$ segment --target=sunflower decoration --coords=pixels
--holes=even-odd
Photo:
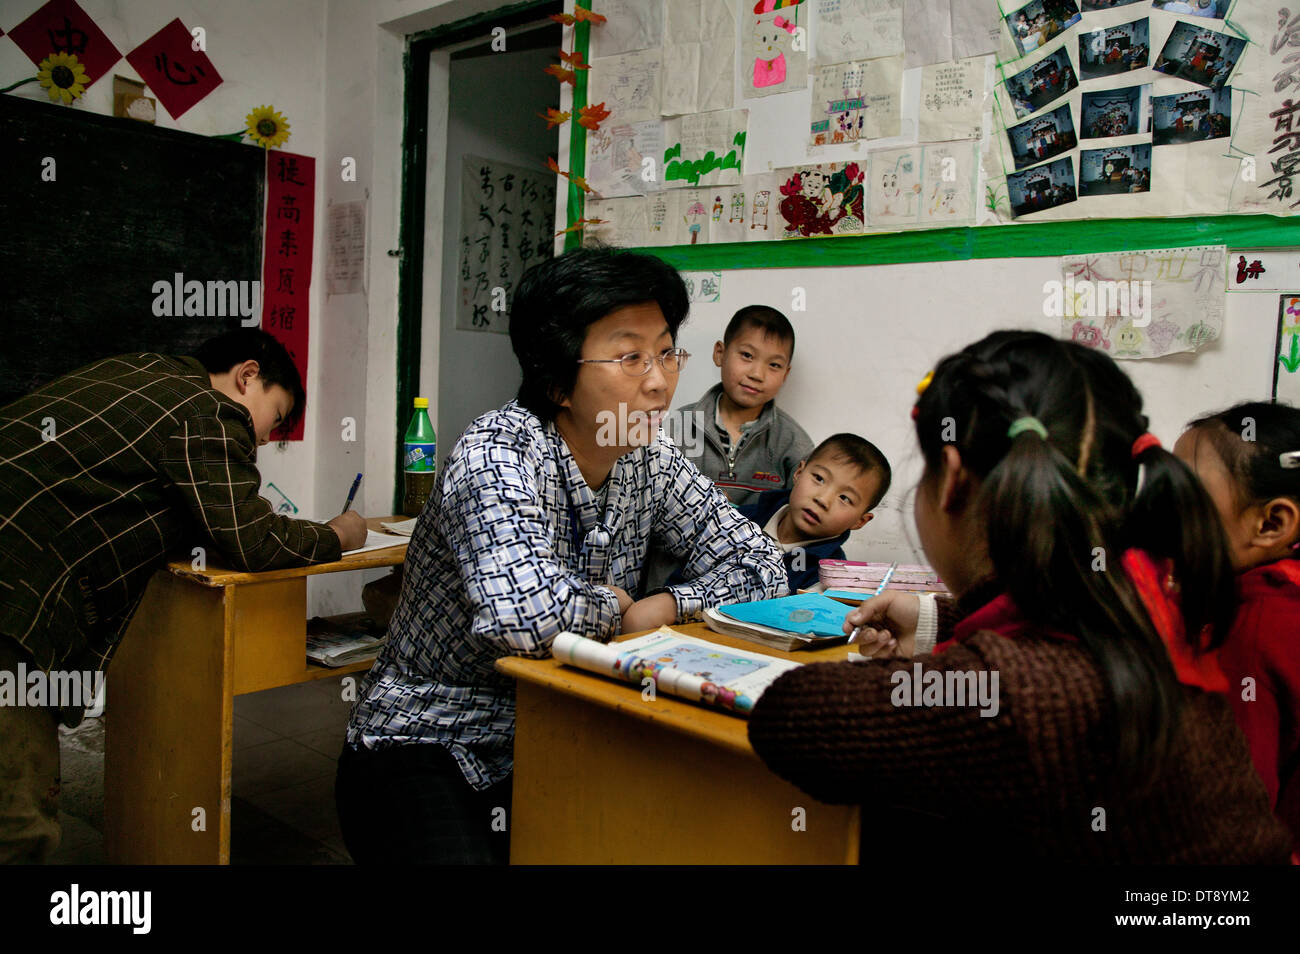
[[[69,105],[84,94],[86,87],[90,82],[89,76],[75,54],[67,53],[53,53],[40,62],[36,78],[48,94],[52,101],[61,101]]]
[[[286,118],[271,106],[258,106],[246,118],[246,134],[258,144],[268,149],[278,147],[284,144],[290,136],[290,127]]]

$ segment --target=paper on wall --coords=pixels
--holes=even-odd
[[[662,111],[666,116],[731,108],[734,102],[735,68],[736,0],[668,0],[665,39],[663,47],[665,72]]]
[[[698,112],[698,99],[701,50],[698,42],[665,45],[663,52],[663,70],[661,111],[664,117]]]
[[[898,55],[904,53],[903,30],[903,0],[817,0],[817,15],[813,24],[814,44],[813,63],[820,65],[842,63],[847,61]]]
[[[777,237],[781,230],[779,213],[777,207],[781,198],[778,185],[781,175],[774,172],[744,177],[743,181],[747,191],[746,202],[748,212],[747,223],[744,234],[744,241],[770,241]]]
[[[900,132],[902,74],[905,60],[901,55],[870,60],[863,62],[863,79],[864,121],[862,139],[873,139],[897,136]]]
[[[591,7],[593,12],[605,16],[606,22],[592,26],[590,36],[591,57],[608,57],[630,52],[650,49],[657,50],[662,46],[664,38],[664,5],[657,0],[593,0]]]
[[[589,78],[588,101],[592,103],[603,103],[610,112],[612,121],[620,123],[636,123],[660,118],[661,110],[661,93],[662,55],[659,49],[629,53],[593,60]]]
[[[950,0],[907,0],[903,12],[903,33],[906,52],[905,67],[909,69],[926,65],[951,61],[953,56],[951,5]],[[957,0],[959,5],[971,0]]]
[[[787,171],[792,173],[780,181],[777,209],[784,238],[825,236],[862,233],[865,229],[865,163],[851,162],[803,166]]]
[[[981,56],[968,59],[923,67],[921,75],[921,94],[918,139],[922,142],[938,142],[963,139],[980,139],[985,87],[985,59]]]
[[[996,0],[962,0],[951,6],[952,45],[954,58],[961,59],[997,52],[999,44],[1001,22]]]
[[[922,147],[914,146],[895,150],[882,150],[871,153],[867,189],[869,224],[874,229],[914,224],[918,221],[922,192],[921,174]]]
[[[747,200],[752,188],[751,181],[754,177],[744,177],[739,185],[715,187],[712,191],[712,202],[710,208],[709,231],[709,244],[746,241],[745,235],[749,222]]]
[[[679,242],[675,244],[692,245],[708,244],[709,239],[709,221],[714,199],[710,189],[683,189],[677,193],[677,209]]]
[[[647,223],[645,245],[653,247],[680,244],[679,230],[677,226],[677,192],[666,190],[646,197]]]
[[[662,187],[663,122],[656,120],[638,123],[605,123],[597,130],[587,133],[588,153],[586,178],[590,186],[603,198],[625,197],[659,191]]]
[[[956,142],[924,147],[921,204],[921,222],[932,227],[957,226],[971,224],[974,217],[974,198],[977,144],[970,142]]]
[[[1151,358],[1173,353],[1194,352],[1220,336],[1225,306],[1224,267],[1226,252],[1224,245],[1070,256],[1061,259],[1062,279],[1059,288],[1045,288],[1047,313],[1062,315],[1062,337],[1105,351],[1117,359]]]
[[[748,112],[745,108],[693,114],[666,121],[664,125],[664,188],[679,188],[690,186],[740,183],[742,174]]]
[[[742,18],[741,36],[742,60],[740,65],[742,88],[746,97],[761,97],[807,88],[809,60],[806,35],[796,44],[796,34],[807,25],[808,15],[801,4],[758,15],[753,14],[748,4]]]
[[[586,227],[584,231],[584,244],[589,245],[598,241],[608,245],[628,248],[633,247],[643,247],[648,244],[647,219],[647,198],[639,197],[608,199],[587,198],[584,208],[584,218],[602,220],[602,224]]]
[[[1279,301],[1278,333],[1276,337],[1275,358],[1273,369],[1273,398],[1278,401],[1284,401],[1295,407],[1300,407],[1300,295],[1281,295]]]

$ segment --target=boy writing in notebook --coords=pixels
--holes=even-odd
[[[776,399],[789,374],[795,343],[794,331],[788,319],[774,308],[755,304],[738,310],[727,326],[722,340],[715,343],[713,361],[721,370],[721,380],[698,401],[680,409],[686,428],[702,429],[682,446],[700,450],[688,459],[736,505],[753,504],[763,491],[790,487],[796,468],[810,453],[813,444],[805,431],[794,419],[776,407]]]
[[[203,343],[193,357],[138,353],[109,357],[50,382],[0,409],[0,686],[17,674],[98,673],[101,679],[155,571],[175,549],[191,557],[190,545],[198,542],[235,570],[258,571],[330,561],[366,540],[365,520],[351,510],[323,524],[279,515],[261,496],[255,451],[302,413],[304,394],[300,376],[283,345],[261,329],[237,329]],[[58,844],[59,746],[57,724],[77,725],[89,700],[52,697],[31,705],[0,704],[0,863],[44,861]]]
[[[825,440],[796,468],[792,489],[763,492],[755,503],[739,507],[741,513],[757,523],[783,550],[791,594],[818,583],[820,559],[845,559],[843,545],[851,533],[872,520],[872,511],[890,487],[891,469],[887,459],[874,444],[852,433],[839,433]]]

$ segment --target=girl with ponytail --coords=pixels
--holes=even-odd
[[[1228,698],[1249,744],[1255,767],[1264,782],[1276,814],[1290,829],[1295,849],[1300,853],[1300,558],[1300,410],[1288,405],[1250,402],[1195,420],[1175,444],[1175,453],[1197,473],[1214,503],[1226,534],[1242,603],[1220,655],[1229,686]]]
[[[862,629],[863,649],[914,658],[873,658],[861,663],[807,665],[782,677],[763,694],[750,720],[750,742],[771,768],[821,801],[869,805],[872,816],[901,809],[927,822],[905,836],[942,833],[969,851],[973,837],[1005,858],[1017,855],[1080,862],[1286,862],[1290,839],[1268,812],[1267,800],[1222,692],[1227,685],[1213,652],[1226,635],[1234,607],[1231,566],[1214,506],[1188,468],[1149,435],[1140,395],[1109,356],[1034,332],[998,332],[941,361],[924,383],[913,414],[924,465],[914,513],[923,548],[956,601],[890,590],[853,611],[848,625]],[[992,686],[995,704],[980,707],[954,686]],[[863,840],[884,834],[864,824]]]

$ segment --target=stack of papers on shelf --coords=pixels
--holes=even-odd
[[[820,648],[848,638],[842,627],[851,608],[842,603],[819,594],[807,593],[777,599],[737,604],[728,604],[704,610],[704,621],[715,631],[786,651],[804,648]]]
[[[306,653],[309,661],[332,668],[340,667],[355,662],[376,657],[383,645],[386,635],[386,627],[368,613],[360,612],[327,617],[314,617],[307,623]]]
[[[819,572],[820,580],[825,591],[847,590],[857,592],[859,598],[864,590],[869,596],[877,588],[891,564],[826,559],[819,562]],[[923,565],[905,565],[899,564],[885,589],[924,592],[948,592],[933,568]]]

